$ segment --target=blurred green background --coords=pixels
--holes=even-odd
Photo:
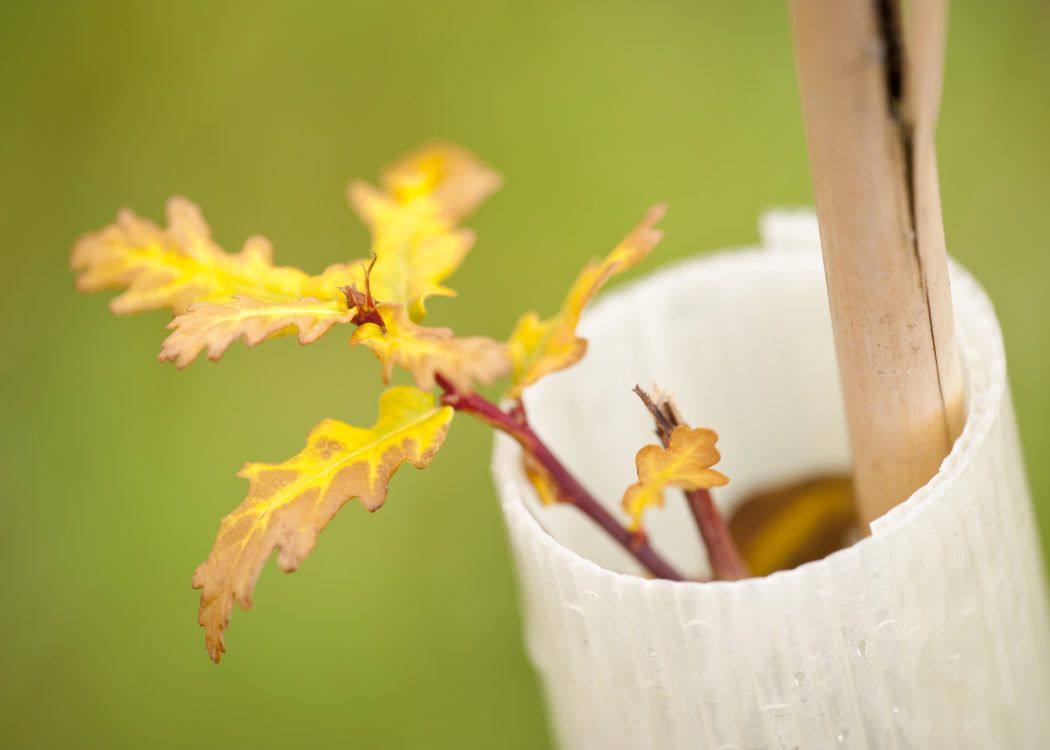
[[[7,747],[180,747],[541,748],[549,744],[538,688],[521,646],[514,581],[488,473],[489,431],[463,417],[426,474],[403,469],[383,510],[372,517],[354,502],[336,518],[301,571],[286,577],[271,563],[261,576],[253,612],[235,611],[223,665],[208,662],[188,579],[210,547],[220,518],[242,500],[247,485],[233,474],[244,460],[281,460],[299,451],[307,430],[324,416],[371,424],[379,366],[338,331],[303,349],[289,337],[249,351],[236,344],[219,366],[200,361],[182,373],[154,361],[167,318],[161,313],[116,320],[105,311],[106,296],[77,297],[65,262],[75,237],[110,222],[121,205],[159,219],[167,196],[181,192],[201,204],[220,242],[233,252],[251,232],[271,237],[279,261],[318,271],[329,263],[367,254],[367,236],[344,204],[343,187],[352,176],[373,179],[380,166],[426,137],[439,135],[464,143],[504,173],[507,186],[469,220],[480,241],[453,283],[461,298],[431,302],[433,322],[504,338],[520,311],[552,312],[583,259],[606,250],[656,201],[668,201],[667,238],[647,267],[696,252],[753,241],[763,208],[812,202],[785,10],[781,3],[540,2],[530,3],[4,2],[0,9],[0,238],[5,270],[0,368],[4,424],[0,548],[4,600],[0,612],[0,724]],[[1046,230],[1050,195],[1050,11],[1044,2],[959,3],[953,10],[939,148],[949,249],[978,275],[996,303],[1006,336],[1012,381],[1044,543],[1050,526],[1050,256]]]

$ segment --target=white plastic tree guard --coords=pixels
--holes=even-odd
[[[737,582],[681,583],[640,578],[637,564],[572,507],[542,507],[520,468],[520,449],[508,439],[498,439],[493,466],[520,581],[528,652],[542,678],[555,737],[561,748],[1043,748],[1050,739],[1050,638],[1045,581],[1007,381],[1002,337],[989,299],[970,275],[955,265],[952,276],[957,332],[967,380],[967,420],[964,432],[934,478],[874,525],[872,535],[822,560],[770,576]],[[716,429],[729,485],[713,492],[724,513],[757,489],[822,472],[848,470],[849,454],[815,220],[809,214],[778,214],[763,220],[764,248],[733,251],[675,265],[599,300],[580,324],[591,348],[583,363],[532,388],[525,399],[532,426],[602,502],[613,508],[634,476],[634,454],[645,443],[655,442],[649,417],[630,389],[656,383],[674,395],[687,422]],[[686,572],[706,575],[705,553],[684,502],[668,493],[666,509],[649,512],[648,525],[655,545]]]

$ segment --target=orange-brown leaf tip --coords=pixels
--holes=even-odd
[[[385,324],[385,330],[374,323],[362,324],[354,333],[351,339],[352,346],[367,345],[383,365],[383,382],[388,382],[394,366],[400,366],[410,373],[418,387],[425,390],[433,390],[436,374],[440,373],[464,393],[473,391],[475,382],[489,384],[509,373],[511,364],[504,344],[482,336],[456,338],[451,329],[424,327],[411,321],[401,304],[381,303],[375,308]]]
[[[340,300],[325,302],[312,298],[305,298],[290,302],[270,303],[243,296],[237,296],[224,303],[201,302],[190,305],[184,313],[174,318],[167,327],[173,331],[162,344],[159,360],[163,362],[175,362],[179,369],[184,368],[206,349],[209,360],[218,360],[232,343],[242,337],[249,348],[271,337],[297,332],[299,342],[305,345],[316,340],[336,324],[350,323],[354,313]]]
[[[601,288],[612,276],[630,268],[642,260],[662,238],[663,233],[654,227],[665,214],[665,206],[658,204],[649,209],[642,221],[632,229],[604,260],[592,259],[575,280],[559,312],[551,318],[542,321],[535,312],[528,312],[520,318],[508,342],[510,355],[513,365],[513,380],[506,397],[519,398],[524,388],[546,375],[571,366],[586,354],[586,340],[576,335],[575,329],[583,310]]]
[[[667,450],[656,444],[644,446],[636,455],[636,465],[639,481],[627,488],[621,503],[623,508],[632,518],[630,528],[635,531],[641,528],[642,515],[646,508],[663,504],[663,492],[668,486],[688,490],[706,489],[726,484],[729,478],[710,467],[719,461],[720,455],[715,446],[717,434],[710,429],[680,426],[673,429]]]
[[[388,481],[400,465],[407,462],[421,469],[426,466],[443,442],[454,412],[450,407],[435,405],[433,396],[411,386],[387,389],[379,398],[379,418],[371,428],[356,428],[334,420],[324,420],[309,433],[304,451],[280,464],[246,463],[237,474],[250,480],[249,492],[241,505],[223,519],[211,553],[195,572],[191,584],[202,592],[198,620],[205,629],[206,644],[211,658],[217,662],[225,650],[224,637],[235,601],[244,609],[252,607],[252,590],[267,559],[277,549],[279,567],[285,572],[296,570],[314,546],[318,535],[346,502],[357,496],[370,511],[379,508],[386,498]]]

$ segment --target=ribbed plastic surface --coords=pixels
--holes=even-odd
[[[528,651],[544,683],[555,737],[564,750],[588,748],[1050,748],[1050,635],[1045,584],[1007,383],[1001,334],[988,298],[968,274],[954,267],[952,281],[959,339],[968,381],[968,419],[964,433],[934,479],[874,526],[874,535],[819,562],[764,578],[732,583],[675,583],[637,578],[637,565],[571,508],[542,508],[521,472],[517,445],[498,439],[493,467],[519,574]],[[630,390],[656,382],[674,393],[688,422],[717,429],[729,486],[716,492],[724,509],[767,484],[848,467],[848,449],[815,222],[808,216],[784,215],[765,219],[766,249],[738,251],[676,265],[598,301],[580,326],[591,347],[583,363],[532,388],[527,397],[530,420],[559,456],[612,508],[633,478],[633,453],[653,439],[647,415]],[[653,542],[685,570],[706,573],[699,540],[686,509],[668,495],[668,510],[651,512]]]

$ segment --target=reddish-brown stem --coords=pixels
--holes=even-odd
[[[713,577],[718,580],[739,580],[750,576],[750,572],[735,543],[724,520],[713,502],[710,492],[705,489],[684,491],[687,501],[706,547]],[[665,449],[668,447],[673,429],[685,425],[669,397],[657,403],[638,385],[634,390],[655,420],[657,434]]]
[[[515,409],[510,414],[476,393],[463,393],[438,373],[435,380],[445,391],[441,402],[459,411],[470,413],[491,426],[505,432],[516,440],[546,471],[559,490],[559,494],[589,517],[619,543],[656,577],[674,580],[683,580],[683,576],[679,573],[653,549],[644,533],[632,533],[620,523],[587,491],[550,451],[528,424],[522,409]]]
[[[705,489],[685,491],[688,503],[707,549],[713,577],[718,580],[740,580],[750,576],[749,568],[741,556],[725,522],[712,500],[710,492]]]
[[[373,253],[371,262],[366,266],[362,263],[365,289],[364,293],[357,289],[356,284],[340,287],[340,291],[345,295],[349,308],[356,308],[355,314],[350,321],[359,326],[368,323],[373,323],[379,326],[385,334],[386,328],[385,322],[376,309],[377,302],[372,295],[370,281],[370,275],[378,259],[378,255]]]
[[[376,309],[376,302],[371,296],[370,291],[363,293],[357,289],[356,284],[340,287],[347,300],[348,309],[357,308],[351,322],[359,326],[369,322],[377,325],[386,333],[385,322]]]

